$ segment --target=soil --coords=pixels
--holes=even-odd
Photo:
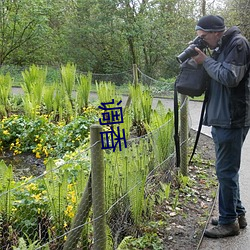
[[[45,170],[45,166],[43,162],[43,159],[40,159],[36,158],[34,154],[30,153],[24,153],[17,155],[13,156],[13,152],[8,152],[3,155],[0,156],[0,160],[4,160],[5,164],[8,165],[12,165],[14,174],[15,180],[19,180],[22,176],[28,177],[32,175],[33,176],[38,176],[42,174]]]
[[[189,166],[188,175],[191,180],[191,184],[187,184],[185,188],[180,187],[180,185],[176,184],[176,190],[179,190],[179,198],[177,207],[173,210],[173,202],[165,203],[165,205],[157,208],[167,215],[167,227],[160,229],[159,234],[163,236],[164,250],[192,250],[199,249],[203,237],[203,233],[205,229],[211,213],[214,207],[217,190],[217,185],[218,185],[215,173],[214,162],[215,162],[214,145],[212,139],[205,135],[201,134],[197,148],[196,155],[194,163]],[[195,132],[191,130],[191,141],[190,146],[193,147],[193,138],[195,138]],[[174,200],[177,194],[172,194],[172,200]]]

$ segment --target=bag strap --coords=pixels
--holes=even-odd
[[[174,137],[176,153],[176,167],[180,168],[180,147],[179,132],[179,128],[178,130],[179,125],[179,121],[178,104],[178,95],[176,85],[176,84],[177,79],[174,84],[174,122],[175,132]]]
[[[178,102],[178,93],[176,87],[176,83],[175,81],[174,88],[174,122],[175,132],[174,136],[176,155],[176,167],[180,168],[180,147],[179,128],[179,121]],[[204,100],[203,102],[200,117],[199,124],[193,149],[189,162],[189,165],[192,161],[192,159],[195,153],[198,143],[202,127],[202,124],[206,106],[207,100],[208,92],[206,89],[205,94]]]
[[[205,111],[207,100],[207,91],[206,89],[205,94],[204,101],[203,101],[200,117],[198,129],[196,135],[196,137],[192,153],[190,157],[189,164],[192,162],[192,159],[195,153],[198,143],[202,127],[203,119]]]

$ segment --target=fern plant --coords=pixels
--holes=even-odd
[[[70,101],[72,101],[72,93],[75,85],[76,77],[76,65],[69,63],[67,63],[66,66],[61,66],[61,71],[62,85],[64,88],[68,97],[69,97]]]
[[[103,82],[103,81],[99,83],[96,82],[96,88],[98,96],[98,99],[100,103],[108,103],[112,101],[113,98],[115,103],[116,103],[120,101],[121,99],[120,95],[116,92],[115,84],[114,84],[111,82]]]
[[[24,92],[23,103],[24,101],[24,109],[26,114],[30,117],[34,117],[39,110],[42,102],[43,92],[46,80],[47,72],[47,68],[44,68],[44,69],[34,65],[32,65],[29,69],[22,72],[24,82],[20,84]]]
[[[59,231],[63,228],[64,218],[64,211],[66,210],[67,202],[67,196],[68,178],[66,174],[65,173],[67,172],[62,173],[56,170],[55,171],[56,166],[53,160],[51,159],[50,158],[46,165],[46,169],[47,173],[44,179],[44,182],[48,195],[50,211]]]
[[[152,97],[151,92],[147,89],[143,90],[143,88],[144,88],[142,84],[138,84],[136,85],[130,85],[129,88],[132,104],[132,109],[134,125],[137,127],[138,133],[139,136],[145,134],[144,129],[144,123],[150,123],[152,108]]]
[[[167,111],[161,101],[159,101],[155,110],[154,109],[151,115],[151,122],[149,123],[145,123],[145,127],[148,133],[151,133],[152,145],[154,150],[155,158],[158,163],[162,162],[167,159],[168,156],[172,153],[174,145],[173,136],[172,138],[174,126],[173,112],[169,110]]]
[[[11,165],[10,165],[7,167],[3,160],[1,161],[0,162],[0,213],[5,215],[5,218],[7,222],[9,222],[11,215],[12,210],[13,202],[14,197],[12,191],[11,193],[11,189],[14,187],[14,183],[13,170]]]
[[[11,91],[12,84],[12,80],[9,73],[5,75],[0,75],[0,115],[7,116],[8,111],[9,107],[8,103],[9,101],[8,97],[9,98]]]
[[[80,76],[78,80],[79,84],[77,90],[77,94],[76,98],[77,106],[79,111],[83,109],[84,108],[88,107],[89,97],[90,92],[91,88],[92,79],[92,75],[89,71],[87,75],[80,75]]]
[[[130,207],[130,211],[131,211],[136,224],[140,222],[142,215],[143,210],[145,209],[144,204],[144,190],[146,181],[146,177],[148,173],[148,167],[149,163],[152,158],[147,141],[142,139],[137,143],[132,143],[127,149],[123,148],[123,150],[119,151],[118,150],[109,154],[106,154],[105,181],[106,201],[107,207],[110,207],[116,201],[123,196],[127,195],[128,199],[123,200],[127,202],[126,206]]]
[[[46,87],[44,90],[44,92],[43,101],[46,109],[46,113],[49,114],[53,111],[53,106],[55,90],[56,85],[54,83],[53,85],[47,86]]]

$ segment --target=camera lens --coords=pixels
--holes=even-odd
[[[201,37],[197,36],[192,42],[181,54],[176,57],[178,62],[181,63],[182,63],[187,60],[187,59],[196,55],[198,55],[199,54],[195,51],[195,47],[197,47],[201,50],[205,49],[207,46],[207,44]]]
[[[183,63],[185,61],[189,58],[194,56],[198,54],[195,50],[194,48],[197,46],[193,44],[192,43],[189,47],[184,50],[181,54],[177,56],[177,60],[179,63]]]

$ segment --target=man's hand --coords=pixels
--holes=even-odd
[[[203,63],[207,56],[198,48],[196,46],[195,49],[198,54],[197,56],[191,57],[194,59],[197,64],[203,64]]]

